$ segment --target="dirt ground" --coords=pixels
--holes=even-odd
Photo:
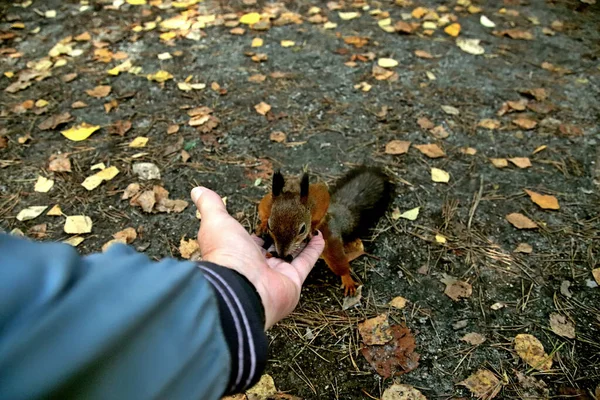
[[[129,184],[140,183],[142,190],[160,184],[172,198],[188,200],[189,189],[200,183],[227,197],[227,209],[250,230],[256,223],[256,203],[268,191],[273,168],[294,175],[307,167],[314,179],[330,182],[356,164],[382,165],[398,185],[392,208],[364,244],[368,254],[352,262],[355,275],[363,284],[361,304],[345,311],[339,281],[321,261],[308,278],[298,310],[268,333],[271,343],[268,370],[279,390],[306,399],[377,399],[394,380],[417,388],[428,398],[458,398],[472,395],[460,382],[479,369],[489,369],[499,380],[497,398],[564,398],[593,399],[600,391],[600,290],[591,271],[600,266],[600,129],[600,3],[573,0],[435,1],[301,1],[281,3],[152,1],[140,6],[121,1],[37,1],[2,6],[0,72],[0,228],[43,240],[67,240],[64,216],[42,216],[23,222],[15,216],[28,206],[60,206],[63,215],[87,215],[94,225],[77,249],[83,254],[100,251],[116,232],[131,226],[138,232],[132,245],[152,257],[180,256],[180,240],[193,238],[199,225],[191,202],[182,212],[145,212],[121,197]],[[362,356],[357,323],[384,312],[392,323],[404,323],[414,333],[419,367],[399,377],[382,379]],[[526,333],[537,337],[553,360],[550,370],[539,371],[526,364],[515,350],[515,336]],[[89,191],[81,185],[94,164],[118,167],[120,174]],[[84,141],[70,141],[59,132],[83,122],[101,127]],[[445,294],[445,275],[470,284],[473,292],[455,301]],[[153,162],[160,169],[161,178],[143,182],[133,171],[134,163]],[[574,339],[557,334],[549,324],[552,313],[561,314],[575,329]],[[544,209],[531,200],[525,189],[557,198],[560,209]],[[479,39],[485,53],[477,55],[461,50],[455,41],[462,38]],[[513,212],[528,216],[537,227],[519,230],[504,218]],[[50,166],[52,155],[67,153],[71,173]],[[182,14],[199,23],[191,26],[165,26],[160,23]],[[385,146],[394,139],[412,143],[407,152],[393,155]],[[256,11],[266,13],[257,25],[236,24],[242,15]],[[445,155],[433,159],[414,146],[437,143]],[[55,181],[48,193],[33,190],[39,175]],[[485,336],[485,343],[473,345],[459,339],[471,331]],[[431,167],[449,172],[449,183],[432,182]],[[68,112],[66,122],[39,127],[46,119]],[[390,308],[387,303],[398,295],[408,300],[404,309]],[[462,27],[457,39],[443,30],[453,21]],[[394,68],[374,68],[383,57],[399,61]],[[146,77],[164,70],[172,76],[163,83]],[[418,206],[420,212],[414,221],[397,216]],[[145,147],[129,147],[138,136],[149,138]],[[529,158],[513,160],[500,169],[490,160],[516,158]],[[254,108],[263,101],[272,108],[262,114]],[[110,86],[110,93],[87,92],[98,86]],[[117,76],[106,72],[131,60]],[[483,14],[497,25],[493,28],[481,24]],[[251,47],[254,37],[264,40],[261,47]],[[354,20],[339,12],[360,12]],[[76,101],[87,103],[86,107],[72,108]],[[413,10],[428,7],[424,16]],[[446,25],[438,20],[451,14]],[[429,21],[435,29],[422,28]]]

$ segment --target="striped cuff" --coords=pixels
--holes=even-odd
[[[231,370],[227,394],[238,393],[254,385],[259,379],[265,367],[267,358],[267,339],[264,329],[265,322],[264,309],[259,296],[254,287],[245,277],[233,270],[203,260],[199,265],[207,280],[212,286],[217,297],[222,327],[231,355]]]

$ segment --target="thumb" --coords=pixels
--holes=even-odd
[[[325,242],[322,234],[320,231],[314,236],[306,247],[302,251],[290,264],[295,267],[303,282],[304,281],[324,250]]]
[[[213,217],[224,213],[228,215],[224,203],[219,195],[210,189],[203,187],[195,187],[191,192],[191,197],[203,220],[209,219]]]

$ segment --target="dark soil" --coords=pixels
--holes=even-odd
[[[134,25],[175,16],[185,9],[125,5],[113,10],[110,2],[92,1],[85,11],[77,1],[37,1],[25,8],[4,4],[1,23],[0,71],[16,73],[14,78],[1,77],[0,90],[9,86],[29,62],[42,60],[60,39],[88,31],[95,42],[105,42],[112,53],[125,52],[142,73],[110,76],[105,72],[125,60],[96,61],[92,41],[75,43],[84,53],[51,70],[51,76],[15,93],[2,92],[0,107],[0,229],[28,231],[34,225],[47,223],[46,240],[65,240],[64,218],[42,215],[35,220],[20,222],[14,217],[26,206],[59,204],[66,215],[87,214],[94,222],[93,230],[77,248],[83,253],[98,252],[114,233],[131,225],[141,234],[133,244],[152,257],[178,256],[181,237],[193,238],[199,225],[191,205],[181,213],[146,214],[120,197],[129,183],[140,182],[131,169],[133,162],[154,162],[160,169],[163,179],[142,185],[162,184],[174,199],[187,199],[191,187],[200,183],[228,197],[227,207],[249,230],[255,225],[256,203],[267,192],[273,168],[295,175],[307,166],[314,178],[330,182],[356,164],[383,165],[398,185],[393,207],[405,211],[420,206],[417,221],[393,220],[391,210],[364,245],[369,254],[353,262],[355,276],[364,284],[361,305],[343,312],[339,280],[321,261],[308,278],[297,312],[269,332],[271,344],[267,373],[273,376],[278,389],[308,399],[378,398],[393,381],[377,375],[360,353],[361,341],[356,325],[364,319],[387,311],[392,321],[406,324],[415,335],[421,365],[398,379],[419,389],[429,398],[469,397],[468,389],[455,385],[480,368],[492,370],[504,384],[498,398],[528,398],[515,373],[525,372],[548,385],[536,398],[573,395],[591,399],[600,381],[600,292],[590,271],[599,267],[600,251],[600,129],[600,6],[577,1],[480,1],[475,3],[497,26],[493,30],[479,24],[480,14],[454,10],[455,2],[414,1],[411,7],[401,7],[389,1],[367,3],[390,13],[393,24],[416,7],[448,6],[462,27],[461,37],[481,39],[486,54],[477,56],[461,51],[441,27],[428,37],[421,28],[411,35],[384,32],[367,10],[358,19],[343,21],[321,1],[288,2],[285,7],[307,19],[310,6],[316,6],[339,27],[326,31],[321,24],[293,24],[233,35],[226,26],[206,26],[199,41],[179,37],[169,42],[159,40],[160,29],[132,32]],[[517,356],[512,342],[519,332],[535,335],[554,358],[551,372],[534,372]],[[221,124],[205,134],[188,125],[187,107],[210,106]],[[205,15],[261,10],[274,4],[204,3],[189,8]],[[98,162],[119,167],[121,174],[90,192],[80,185]],[[473,295],[456,302],[444,294],[443,273],[471,283]],[[58,132],[82,121],[103,126],[86,141],[70,142]],[[549,328],[549,315],[558,311],[576,325],[576,339],[560,337]],[[375,80],[371,70],[381,56],[398,59],[397,80]],[[548,114],[527,110],[496,116],[503,103],[527,98],[531,104],[552,105]],[[530,200],[523,188],[558,197],[560,210],[543,210]],[[531,168],[495,168],[488,158],[530,157]],[[504,219],[512,212],[524,213],[540,225],[539,229],[518,230]],[[51,154],[70,153],[72,173],[48,171]],[[50,131],[37,128],[47,117],[69,111],[75,120]],[[413,145],[405,155],[385,155],[385,144],[394,139],[410,141]],[[445,158],[429,159],[413,146],[437,142],[446,152]],[[416,122],[422,116],[445,128],[450,137],[438,139]],[[534,40],[518,40],[490,33],[513,28],[532,32]],[[44,114],[14,108],[28,99],[49,101]],[[32,190],[39,174],[56,180],[54,188],[45,194]],[[430,167],[441,168],[452,175],[449,184],[431,182]],[[207,89],[183,92],[176,85],[190,75]],[[472,331],[486,336],[486,342],[476,348],[458,339]],[[117,120],[132,121],[132,129],[122,137],[108,132]],[[113,87],[109,97],[94,99],[84,92],[101,84]],[[550,96],[539,103],[518,91],[543,87]],[[175,78],[162,84],[146,80],[147,74],[168,70]],[[523,116],[539,122],[533,130],[522,130],[510,121]],[[358,49],[344,42],[343,36],[369,37],[368,45]],[[390,309],[387,303],[398,295],[410,301],[404,310]],[[501,126],[491,131],[477,126],[485,118],[501,120]],[[375,59],[345,65],[353,55],[373,52]],[[145,148],[127,147],[136,135],[150,138]],[[271,132],[285,131],[288,144],[270,141]],[[253,62],[246,52],[267,53],[268,61]],[[512,252],[520,242],[533,246],[532,254]],[[265,117],[253,107],[262,101],[273,107]],[[373,86],[367,93],[353,88],[363,80]],[[102,105],[115,98],[119,106],[107,113]],[[264,47],[250,48],[253,37],[264,38]],[[458,108],[458,116],[443,112],[442,104]],[[179,133],[166,135],[169,124],[180,124]],[[254,74],[266,74],[265,82],[248,82]],[[77,79],[66,84],[61,77],[76,71]],[[417,58],[415,50],[428,51],[433,59]],[[89,107],[71,110],[72,102],[85,101]],[[210,88],[213,81],[227,90],[223,95]],[[295,47],[282,48],[280,40],[295,40]],[[57,10],[56,19],[44,18],[45,10]],[[461,153],[464,146],[478,150],[474,156]],[[173,59],[158,60],[158,53],[173,53]],[[541,66],[544,61],[562,69],[552,71]],[[186,163],[180,158],[182,148],[192,157]],[[448,238],[444,245],[435,241],[436,233]],[[570,294],[560,289],[564,281],[570,282]],[[32,139],[21,145],[18,139],[28,133]],[[489,308],[497,302],[507,305],[499,310]],[[552,27],[554,35],[544,34],[543,29]],[[24,29],[10,27],[22,21]]]

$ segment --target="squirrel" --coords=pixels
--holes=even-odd
[[[271,193],[265,195],[259,203],[258,210],[260,223],[256,230],[257,235],[265,240],[264,248],[275,247],[275,256],[291,261],[293,253],[312,238],[313,232],[320,229],[326,242],[322,256],[330,269],[341,278],[345,295],[354,295],[357,285],[350,275],[350,266],[344,246],[366,234],[385,213],[392,199],[393,185],[388,176],[380,168],[361,166],[353,169],[337,181],[331,190],[323,183],[309,184],[309,175],[304,173],[298,185],[297,179],[286,182],[280,171],[276,171],[273,176]]]

